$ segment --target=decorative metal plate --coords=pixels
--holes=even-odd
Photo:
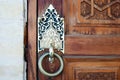
[[[43,15],[42,17],[38,17],[38,52],[46,48],[50,48],[50,44],[52,43],[53,47],[56,49],[61,50],[64,54],[64,19],[59,17],[59,16],[56,11],[52,5],[50,5]]]

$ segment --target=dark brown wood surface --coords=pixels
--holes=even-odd
[[[37,4],[36,6],[37,2],[36,0],[28,0],[28,42],[27,47],[28,45],[27,50],[27,56],[26,54],[27,58],[27,79],[30,80],[37,80],[36,73],[37,75],[36,71],[37,73],[36,68],[37,64],[36,63],[36,57],[37,59],[36,54],[36,25],[37,11]]]
[[[41,17],[42,16],[49,5],[49,4],[53,4],[53,5],[56,9],[59,15],[65,19],[65,53],[62,55],[64,60],[64,68],[63,73],[58,76],[51,79],[54,80],[104,80],[120,80],[119,74],[120,74],[120,38],[120,1],[118,0],[28,0],[28,51],[26,56],[27,56],[28,68],[27,72],[28,80],[51,80],[47,77],[40,73],[36,63],[37,63],[38,59],[43,52],[44,54],[44,51],[39,53],[36,52],[37,48],[36,45],[37,32],[36,34],[37,25],[36,20],[37,22],[37,17]],[[56,71],[57,67],[58,67],[59,63],[56,58],[56,62],[55,64],[49,64],[46,58],[43,65],[46,70],[50,72],[55,71]]]
[[[70,57],[66,56],[68,57],[65,56],[65,62],[64,75],[64,79],[62,80],[120,80],[120,67],[119,69],[120,65],[120,58],[118,57],[110,57],[98,56],[100,57],[96,56],[93,57],[89,56],[68,56]]]
[[[65,45],[65,54],[72,54],[87,55],[99,55],[97,56],[102,55],[120,55],[120,36],[115,36],[117,35],[111,36],[99,36],[95,35],[89,36],[84,35],[80,36],[73,35],[71,36],[66,36],[65,39],[66,37],[65,42],[66,40]]]

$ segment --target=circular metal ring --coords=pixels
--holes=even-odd
[[[58,58],[60,62],[60,66],[57,72],[53,73],[49,73],[44,70],[42,66],[42,60],[48,55],[50,54],[48,53],[46,53],[42,55],[39,59],[38,63],[39,69],[41,72],[42,73],[47,76],[54,77],[52,76],[57,76],[58,75],[62,72],[64,64],[62,59],[58,54],[54,53],[54,55]]]

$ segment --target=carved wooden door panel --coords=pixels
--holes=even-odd
[[[120,80],[120,28],[120,0],[36,0],[28,0],[28,51],[27,58],[28,66],[28,70],[27,77],[28,75],[28,80]],[[43,15],[45,11],[50,4],[52,4],[57,11],[60,16],[64,18],[65,34],[65,51],[64,53],[60,53],[60,52],[56,50],[63,58],[64,60],[64,68],[63,72],[59,75],[55,77],[48,77],[40,73],[39,69],[38,68],[38,60],[42,52],[41,53],[37,53],[37,18]],[[43,64],[47,71],[52,72],[56,71],[57,68],[59,64],[60,63],[56,60],[55,64],[49,64],[45,59],[43,63]]]

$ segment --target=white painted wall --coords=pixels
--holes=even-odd
[[[0,0],[0,80],[23,80],[23,62],[24,64],[23,57],[23,35],[24,29],[23,31],[24,27],[24,19],[23,14],[24,16],[23,9],[24,11],[23,6],[23,0]]]

